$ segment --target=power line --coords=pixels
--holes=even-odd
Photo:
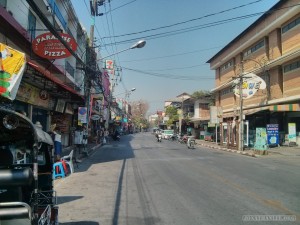
[[[193,31],[212,27],[220,25],[231,22],[247,19],[256,16],[261,15],[266,13],[270,13],[288,8],[294,7],[300,5],[300,4],[295,4],[295,5],[284,7],[278,9],[265,11],[236,17],[231,18],[208,23],[200,25],[198,25],[186,28],[183,28],[171,31],[159,33],[151,35],[134,38],[121,41],[113,44],[124,44],[141,39],[145,39],[149,40],[154,39],[176,35]]]
[[[201,17],[196,18],[181,22],[180,22],[173,24],[159,27],[155,28],[148,29],[143,31],[135,32],[127,34],[125,34],[114,36],[115,37],[120,37],[134,35],[143,33],[153,31],[171,27],[180,25],[202,19],[213,16],[227,12],[237,9],[253,4],[257,3],[264,0],[256,0],[258,1],[251,2],[247,4],[242,5],[228,9],[224,10],[218,12],[205,15]],[[106,38],[112,38],[110,37],[103,37]]]
[[[201,80],[206,79],[213,80],[216,78],[212,77],[204,77],[196,76],[198,77],[193,76],[189,76],[175,75],[169,74],[155,73],[147,71],[145,71],[134,69],[123,67],[122,67],[123,69],[135,72],[140,73],[151,76],[159,77],[162,78],[162,77],[165,78],[179,80]]]
[[[203,49],[187,52],[175,54],[171,55],[161,56],[149,58],[138,59],[132,60],[127,60],[121,62],[131,62],[142,61],[155,60],[165,58],[167,58],[179,56],[190,54],[191,54],[204,51],[211,50],[223,47],[224,46],[215,46],[217,47],[212,47],[207,49]]]

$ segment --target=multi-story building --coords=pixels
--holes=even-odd
[[[26,111],[28,116],[34,123],[38,121],[42,124],[44,130],[48,131],[51,124],[55,123],[60,128],[63,133],[62,141],[63,145],[69,145],[71,138],[71,127],[75,127],[76,109],[80,106],[84,106],[84,71],[75,68],[82,67],[82,61],[84,62],[87,37],[85,30],[80,24],[70,1],[60,0],[28,1],[26,0],[2,0],[0,3],[0,42],[9,48],[15,49],[26,54],[26,67],[20,84],[18,88],[16,97],[12,102],[14,110]],[[77,47],[74,51],[80,57],[76,58],[71,54],[68,58],[56,57],[43,57],[33,49],[33,43],[39,35],[45,35],[43,40],[54,40],[48,42],[49,49],[58,44],[57,39],[53,36],[53,32],[57,32],[64,35],[65,40],[71,40],[75,43]],[[32,3],[36,6],[32,8]]]
[[[295,136],[299,134],[300,128],[300,109],[299,105],[300,97],[300,40],[300,11],[299,0],[287,0],[285,1],[280,1],[264,14],[229,43],[209,60],[211,69],[215,70],[215,87],[212,91],[216,93],[216,105],[222,108],[222,114],[221,133],[222,142],[233,145],[238,142],[236,135],[237,133],[238,120],[240,116],[241,108],[244,119],[244,145],[253,146],[255,142],[255,130],[260,127],[266,128],[268,124],[274,124],[279,127],[280,139],[280,144],[284,139],[285,134],[291,136],[295,142],[299,140]],[[239,97],[240,91],[238,87],[240,80],[243,81],[242,91],[244,98],[242,102]],[[248,82],[250,73],[256,74],[261,80],[252,81]],[[266,85],[265,89],[259,89],[260,84],[263,86],[264,81]]]

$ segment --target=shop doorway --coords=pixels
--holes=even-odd
[[[47,120],[48,116],[47,114],[47,110],[39,109],[41,108],[36,108],[34,107],[32,111],[32,121],[34,124],[38,121],[40,122],[43,127],[42,129],[45,131],[47,131],[48,127]]]

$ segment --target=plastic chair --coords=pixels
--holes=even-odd
[[[70,155],[64,156],[60,159],[62,160],[68,165],[69,165],[70,170],[71,174],[74,172],[73,158],[73,154],[74,150],[70,150],[72,151],[68,154]]]
[[[62,162],[57,162],[53,164],[53,179],[56,179],[58,177],[64,178],[66,176],[63,164]]]

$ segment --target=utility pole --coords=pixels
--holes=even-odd
[[[239,78],[239,88],[240,106],[240,112],[239,119],[240,117],[239,130],[239,151],[243,151],[244,140],[244,136],[243,113],[243,77],[244,69],[243,60],[241,63],[241,72]]]
[[[92,52],[94,41],[94,32],[95,16],[96,0],[93,0],[93,2],[91,6],[91,13],[92,23],[90,29],[90,39],[89,43],[86,47],[86,64],[89,65],[92,63],[92,67],[91,65],[92,71],[86,68],[85,73],[85,88],[86,98],[87,118],[86,131],[88,136],[89,126],[90,107],[91,87],[91,73],[95,72],[96,67],[94,66],[94,62],[91,62],[93,60],[93,56]]]

